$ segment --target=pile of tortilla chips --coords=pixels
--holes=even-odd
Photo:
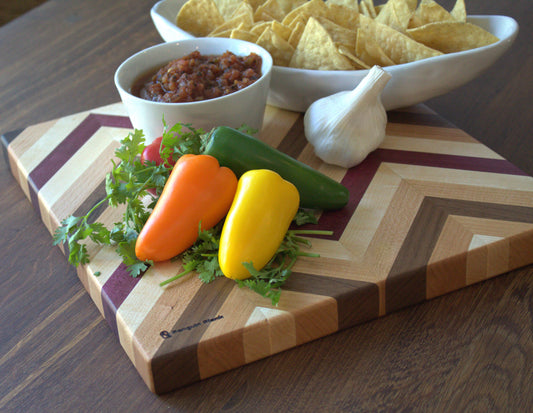
[[[388,0],[385,4],[375,5],[373,0],[188,0],[179,11],[176,20],[178,27],[198,37],[224,37],[241,39],[256,43],[270,52],[276,65],[297,68],[319,70],[351,70],[368,69],[374,65],[387,66],[406,63],[443,54],[476,48],[496,42],[498,38],[481,28],[466,22],[466,10],[464,0],[458,0],[450,13],[433,0],[396,0]]]

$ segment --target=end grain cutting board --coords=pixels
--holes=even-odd
[[[131,278],[112,249],[89,246],[92,263],[77,270],[80,279],[147,385],[153,392],[161,393],[228,370],[405,307],[461,288],[533,262],[533,179],[470,136],[450,124],[424,106],[390,112],[386,141],[361,164],[350,170],[325,165],[315,157],[304,136],[302,114],[268,107],[259,138],[346,184],[351,194],[349,205],[342,210],[323,214],[317,227],[335,231],[332,237],[312,240],[312,250],[320,254],[321,258],[302,258],[298,262],[276,308],[270,302],[224,278],[206,286],[193,274],[162,289],[158,283],[180,271],[180,263],[163,263],[152,268],[140,278]],[[104,194],[104,179],[119,141],[129,133],[131,126],[123,106],[119,103],[32,126],[4,136],[3,141],[11,171],[51,234],[62,219],[70,215],[84,215]],[[99,211],[98,220],[111,225],[120,219],[121,210],[105,208]]]

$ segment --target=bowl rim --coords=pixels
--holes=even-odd
[[[233,97],[234,98],[243,93],[247,92],[260,86],[260,84],[270,77],[272,71],[274,66],[272,57],[268,51],[257,44],[243,40],[226,38],[221,39],[217,38],[197,37],[184,39],[163,42],[138,51],[122,61],[115,71],[114,76],[114,82],[117,89],[122,92],[127,94],[129,98],[147,104],[155,106],[178,106],[182,107],[189,106],[204,105],[207,103],[213,103]],[[133,60],[138,58],[142,55],[147,55],[161,49],[167,49],[171,50],[180,47],[181,45],[200,44],[195,49],[201,49],[201,44],[205,44],[220,45],[222,39],[225,44],[243,45],[251,49],[256,50],[262,59],[261,74],[260,78],[249,86],[232,93],[214,98],[191,102],[157,102],[144,99],[134,95],[124,86],[119,78],[122,72]],[[236,54],[229,46],[221,48]],[[169,57],[169,62],[182,56]],[[143,74],[139,72],[135,78]]]

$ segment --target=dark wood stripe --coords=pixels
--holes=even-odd
[[[426,298],[426,266],[448,215],[446,211],[434,204],[430,198],[425,198],[420,207],[386,280],[386,313],[391,312],[403,307],[421,302]]]
[[[379,289],[377,284],[360,281],[337,278],[328,276],[326,277],[315,275],[300,273],[293,273],[282,290],[292,291],[311,294],[332,297],[337,301],[338,315],[338,329],[341,330],[378,317],[379,315]]]
[[[1,142],[2,140],[2,144],[5,148],[6,149],[13,140],[25,130],[23,129],[18,129],[2,134],[0,137]]]
[[[304,130],[303,117],[300,115],[287,134],[280,143],[277,148],[277,149],[294,158],[297,158],[302,152],[308,143],[305,137]]]
[[[427,264],[436,244],[443,227],[444,223],[449,215],[467,216],[481,218],[516,222],[533,223],[533,208],[527,207],[442,198],[426,197],[420,207],[386,280],[386,313],[424,301],[426,297]]]
[[[99,202],[106,197],[105,178],[97,186],[88,196],[84,201],[71,215],[78,216],[84,216],[89,211]],[[108,206],[108,203],[104,203],[95,210],[91,216],[88,221],[90,223],[95,222]]]
[[[472,171],[498,173],[502,174],[527,176],[527,174],[505,159],[493,159],[443,154],[406,151],[387,149],[378,149],[375,154],[384,162],[408,164],[420,166],[437,167],[452,169]]]
[[[422,126],[428,126],[448,128],[458,128],[447,120],[436,114],[428,113],[397,111],[388,111],[387,114],[388,122],[392,123],[413,125]]]
[[[212,283],[201,286],[183,313],[174,325],[168,332],[170,336],[164,341],[153,357],[152,363],[155,391],[161,393],[197,381],[201,379],[199,365],[202,361],[198,359],[197,349],[198,344],[209,325],[205,320],[224,315],[219,313],[220,309],[233,289],[237,287],[234,281],[224,278],[220,278]],[[245,364],[243,345],[235,347],[231,356],[232,360],[240,360],[241,365]],[[242,339],[234,341],[242,343]]]

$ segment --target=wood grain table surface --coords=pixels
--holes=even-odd
[[[3,156],[0,160],[0,412],[49,412],[226,411],[230,412],[399,411],[497,411],[524,412],[533,410],[533,265],[430,301],[332,335],[161,396],[150,393],[59,249],[52,245],[51,238],[9,171]],[[119,101],[112,75],[120,62],[138,50],[162,42],[148,14],[154,0],[51,0],[0,28],[0,134],[38,123]],[[429,107],[533,176],[533,98],[532,12],[531,1],[470,0],[466,2],[468,14],[500,14],[514,17],[520,24],[520,33],[511,50],[480,77],[449,94],[427,101]],[[453,1],[440,1],[447,8]]]

